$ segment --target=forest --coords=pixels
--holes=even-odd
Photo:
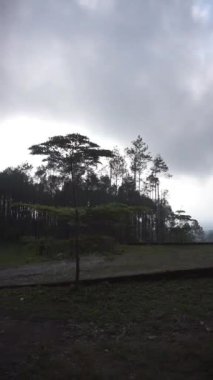
[[[183,210],[173,211],[167,199],[167,191],[161,188],[161,181],[163,177],[171,177],[168,167],[160,154],[153,155],[149,151],[148,146],[140,135],[121,153],[117,147],[111,150],[102,149],[87,137],[76,133],[63,136],[55,136],[40,144],[31,146],[29,150],[32,155],[37,155],[43,157],[42,164],[35,169],[28,162],[16,167],[9,167],[0,172],[0,240],[16,240],[28,236],[35,238],[52,237],[59,239],[72,239],[77,233],[81,240],[89,237],[95,239],[113,239],[121,243],[186,243],[203,241],[204,233],[200,224]]]

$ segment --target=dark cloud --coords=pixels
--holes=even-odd
[[[211,3],[206,1],[182,0],[133,0],[45,0],[1,0],[0,33],[1,54],[0,73],[0,114],[2,119],[22,114],[69,122],[81,120],[88,124],[88,130],[101,136],[111,135],[124,146],[140,133],[153,151],[162,153],[173,172],[207,174],[211,172],[213,165],[213,151],[211,145],[213,138],[212,122],[213,118],[212,98],[213,94],[213,62],[212,33],[213,29]]]

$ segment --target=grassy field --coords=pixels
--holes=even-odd
[[[0,267],[4,267],[19,266],[27,264],[39,263],[40,262],[47,261],[48,259],[47,257],[43,257],[38,254],[38,250],[37,250],[29,245],[20,243],[6,243],[0,242]]]
[[[125,268],[130,270],[143,269],[148,272],[159,269],[163,271],[174,269],[188,269],[192,267],[196,268],[213,266],[213,245],[158,245],[143,246],[124,246],[122,252],[122,253],[116,261],[114,267]]]
[[[116,249],[114,253],[110,252],[95,254],[104,257],[108,261],[116,261],[113,264],[114,268],[118,267],[125,270],[139,270],[142,268],[153,270],[153,263],[155,263],[155,267],[163,268],[161,269],[165,271],[176,264],[178,268],[181,264],[186,270],[192,263],[194,267],[213,266],[213,244],[211,245],[177,245],[159,246],[155,245],[133,246],[121,246]],[[56,247],[50,248],[47,254],[39,255],[39,251],[37,247],[29,244],[17,243],[0,243],[0,267],[3,268],[52,261],[60,261],[69,258],[69,255],[67,251],[63,254],[60,253],[60,246]]]
[[[0,371],[2,379],[53,379],[124,380],[158,379],[179,380],[207,380],[213,378],[213,366],[212,362],[213,352],[213,283],[211,279],[182,280],[147,282],[133,281],[120,284],[105,284],[87,287],[83,286],[77,291],[70,287],[60,288],[25,288],[17,290],[0,290]]]
[[[74,252],[70,253],[70,241],[66,240],[47,239],[45,242],[45,249],[41,255],[39,247],[40,242],[39,240],[29,239],[29,240],[17,242],[0,242],[0,267],[23,266],[21,265],[39,263],[51,261],[60,261],[65,259],[69,259],[73,260],[75,256]],[[89,255],[99,254],[98,252],[88,252]],[[118,250],[115,246],[115,252],[120,251],[120,247]],[[82,256],[84,256],[88,253],[83,252]],[[107,255],[109,256],[113,253],[111,252]],[[105,255],[108,252],[104,252]]]

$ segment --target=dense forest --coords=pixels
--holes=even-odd
[[[149,152],[149,148],[140,135],[121,153],[117,147],[112,150],[102,149],[86,137],[79,134],[72,134],[64,136],[54,136],[44,143],[30,147],[31,154],[43,156],[42,165],[36,168],[27,163],[14,167],[8,167],[0,173],[0,239],[18,239],[24,236],[33,236],[37,238],[45,236],[52,236],[64,239],[71,238],[75,232],[77,219],[79,234],[84,235],[108,236],[122,243],[142,242],[147,243],[197,242],[203,240],[203,231],[198,222],[182,210],[174,212],[168,202],[166,190],[161,189],[161,180],[164,176],[171,177],[168,167],[159,153],[154,156]]]

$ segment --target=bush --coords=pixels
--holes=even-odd
[[[52,258],[67,258],[75,254],[75,238],[64,240],[60,239],[48,238],[44,238],[36,239],[33,237],[23,237],[21,242],[28,247],[30,251],[36,251],[37,254],[43,256],[49,256]],[[102,253],[113,252],[116,246],[115,240],[111,237],[107,236],[94,235],[90,236],[80,236],[79,241],[80,254]]]
[[[80,237],[80,252],[83,253],[103,253],[112,252],[115,248],[116,244],[115,239],[109,236],[99,235],[94,235],[90,236],[84,236]]]

